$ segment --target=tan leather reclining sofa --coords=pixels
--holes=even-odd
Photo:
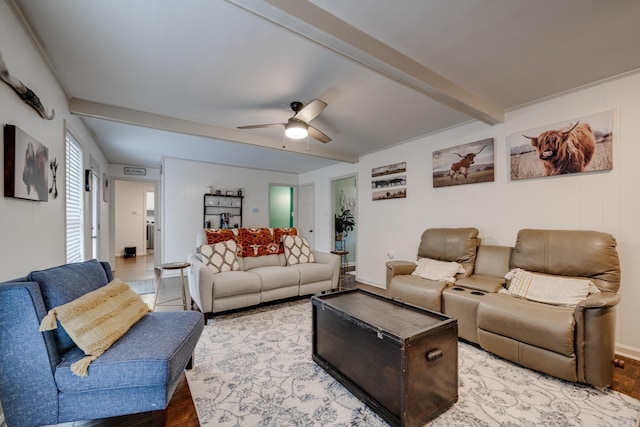
[[[600,389],[610,386],[613,374],[615,319],[615,308],[619,301],[620,270],[615,238],[608,234],[592,231],[526,229],[519,231],[514,247],[479,244],[478,230],[473,228],[458,229],[429,229],[423,233],[418,252],[418,259],[425,257],[442,261],[453,261],[463,265],[465,272],[456,274],[454,283],[429,280],[411,274],[416,266],[416,262],[398,261],[387,261],[387,291],[389,296],[426,308],[442,312],[458,320],[459,337],[499,356],[526,367],[570,381],[590,384]],[[590,280],[600,292],[592,293],[574,305],[561,305],[538,302],[504,293],[507,282],[504,275],[516,268],[535,273],[543,279],[550,278],[556,285],[556,280],[581,278]]]

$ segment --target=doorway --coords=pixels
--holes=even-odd
[[[294,187],[277,185],[269,185],[269,227],[276,228],[290,228],[294,227]]]
[[[357,216],[357,177],[355,175],[337,179],[332,181],[333,209],[334,217],[348,210],[356,221],[353,230],[338,236],[335,229],[335,220],[333,230],[333,240],[335,250],[347,251],[347,260],[350,273],[355,275],[356,265],[356,255],[357,227],[358,223]]]
[[[135,248],[136,257],[145,255],[154,259],[154,265],[158,266],[159,247],[157,243],[159,230],[156,226],[159,220],[156,206],[158,200],[155,181],[136,181],[120,179],[114,179],[113,184],[113,204],[114,256],[119,257],[125,255],[125,248]],[[147,225],[152,222],[151,228]]]

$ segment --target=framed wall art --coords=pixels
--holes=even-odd
[[[20,129],[13,125],[4,125],[4,191],[5,197],[9,197],[37,201],[48,201],[48,175],[49,167],[48,148]]]
[[[379,200],[399,198],[406,198],[406,162],[402,162],[374,168],[372,170],[372,200]]]
[[[494,138],[489,138],[433,152],[432,166],[433,172],[433,187],[435,188],[456,185],[468,184],[494,181]]]
[[[609,170],[613,169],[613,140],[612,136],[613,116],[613,111],[584,116],[514,133],[506,139],[510,150],[510,180],[515,180]]]

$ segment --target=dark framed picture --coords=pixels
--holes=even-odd
[[[20,129],[13,125],[4,125],[4,190],[5,197],[9,197],[37,201],[48,201],[48,173],[49,167],[48,148]]]

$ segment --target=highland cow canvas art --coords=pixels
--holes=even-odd
[[[509,136],[507,140],[510,151],[511,180],[515,180],[589,172],[610,170],[613,168],[612,133],[613,111],[591,115],[577,118],[515,133]]]

